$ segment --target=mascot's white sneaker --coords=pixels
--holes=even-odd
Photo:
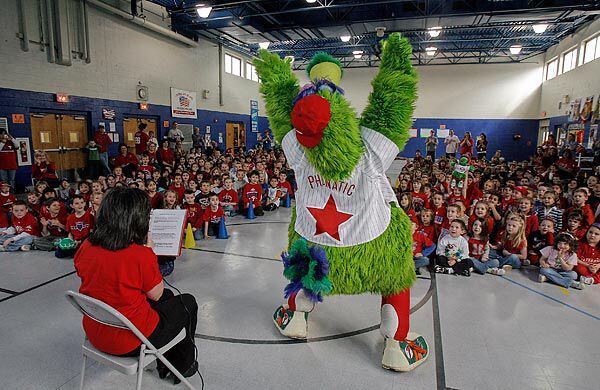
[[[424,362],[429,357],[429,348],[424,338],[416,333],[409,333],[406,340],[400,341],[385,337],[385,345],[382,362],[383,368],[395,371],[403,372],[407,372],[412,370]]]
[[[278,307],[273,316],[274,323],[281,334],[287,337],[297,339],[306,339],[308,335],[308,325],[307,321],[309,312],[294,311],[289,309],[287,305],[283,305]]]

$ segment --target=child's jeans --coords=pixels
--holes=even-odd
[[[517,255],[513,254],[507,255],[509,256],[504,256],[496,250],[492,249],[489,254],[489,261],[494,259],[498,261],[498,267],[500,268],[506,265],[512,266],[512,268],[517,269],[521,268],[521,262]]]
[[[490,258],[486,261],[485,262],[474,258],[470,258],[473,264],[473,266],[474,270],[481,274],[486,274],[487,270],[493,268],[498,268],[499,266],[499,261],[495,258]]]
[[[428,266],[430,263],[430,259],[424,256],[420,256],[418,257],[414,257],[415,269],[419,269],[419,268]]]
[[[197,228],[197,229],[194,233],[194,239],[196,240],[200,240],[204,238],[203,229],[203,227],[199,227],[201,228]]]
[[[5,251],[11,252],[20,250],[20,248],[24,245],[31,245],[33,242],[34,238],[35,237],[30,235],[22,238],[14,242],[9,244],[5,247]],[[14,235],[7,235],[1,237],[0,240],[5,241],[5,240],[16,236]]]
[[[449,259],[445,256],[438,256],[437,259],[436,264],[440,265],[440,266],[448,268],[448,267],[453,269],[454,273],[461,274],[470,269],[473,265],[473,264],[470,258],[464,258],[459,261],[455,262],[452,266],[449,263]]]
[[[574,271],[559,270],[552,268],[545,268],[541,267],[540,270],[540,274],[544,276],[549,280],[554,283],[565,288],[570,287],[573,281],[575,281],[577,277],[577,273]]]
[[[233,206],[223,206],[223,208],[225,215],[227,215],[231,217],[237,215],[237,207]]]

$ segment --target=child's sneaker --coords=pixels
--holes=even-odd
[[[435,267],[435,271],[436,273],[449,274],[453,274],[454,272],[452,268],[440,266],[441,265],[436,265]]]
[[[571,285],[569,286],[572,288],[580,290],[583,290],[585,286],[585,284],[579,281],[572,281]]]
[[[273,316],[274,323],[282,335],[296,339],[306,339],[308,335],[308,323],[307,325],[308,312],[293,311],[285,306],[278,307]]]
[[[507,265],[502,266],[502,268],[505,272],[506,273],[510,272],[513,268],[512,266],[507,264]]]
[[[532,264],[531,263],[529,259],[526,259],[522,261],[522,265],[524,266],[528,266]]]
[[[581,282],[587,285],[592,285],[594,283],[594,279],[592,277],[580,276],[580,282]]]
[[[406,340],[398,341],[386,337],[382,361],[383,368],[395,371],[406,372],[412,370],[424,362],[428,357],[429,348],[424,338],[416,333],[409,333]]]
[[[29,245],[23,245],[20,247],[21,251],[29,251],[31,250],[31,246]]]
[[[491,268],[486,271],[494,275],[498,276],[502,276],[506,274],[506,271],[503,269],[495,268]]]
[[[539,283],[543,283],[547,281],[547,277],[545,275],[539,274],[538,277],[538,281]]]
[[[471,273],[470,269],[466,269],[459,274],[466,277],[470,277],[471,275]]]

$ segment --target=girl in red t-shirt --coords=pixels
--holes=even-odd
[[[400,206],[407,216],[412,220],[417,221],[416,213],[413,207],[413,199],[410,193],[408,192],[403,192],[398,195],[397,195],[399,202]]]
[[[587,230],[585,241],[580,244],[577,252],[578,258],[578,264],[574,267],[574,271],[580,276],[580,281],[586,284],[600,284],[600,250],[598,247],[598,243],[600,243],[600,224],[595,223]]]
[[[490,260],[489,256],[490,250],[488,225],[486,220],[481,218],[477,218],[472,221],[469,231],[469,238],[468,240],[470,257],[473,263],[474,268],[478,273],[483,274],[487,273],[489,268],[490,269],[498,268],[499,262],[496,258]]]
[[[498,268],[492,269],[491,273],[498,275],[503,275],[513,268],[517,269],[521,267],[522,263],[527,257],[527,243],[525,233],[525,223],[522,217],[515,213],[511,213],[507,218],[505,230],[499,237],[497,245],[492,246],[490,253],[490,259],[496,259],[500,262]]]
[[[427,208],[422,210],[420,214],[420,222],[418,227],[418,231],[424,234],[426,237],[435,242],[437,242],[437,236],[436,227],[434,223],[434,214],[432,210]]]

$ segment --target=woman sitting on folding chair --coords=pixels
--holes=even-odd
[[[102,301],[116,309],[132,322],[156,348],[161,348],[169,342],[185,327],[188,336],[166,353],[165,357],[186,377],[194,376],[198,366],[195,355],[194,337],[197,320],[197,303],[191,294],[174,295],[170,290],[164,288],[163,280],[158,267],[157,258],[148,244],[149,219],[151,207],[149,197],[139,189],[121,187],[109,190],[102,203],[97,217],[96,228],[88,240],[82,243],[74,259],[74,264],[81,281],[79,292]],[[119,356],[138,356],[141,342],[131,331],[104,325],[84,316],[83,327],[90,342],[100,351]],[[164,378],[170,375],[168,369],[158,360],[159,377]],[[171,374],[176,384],[180,380]]]

